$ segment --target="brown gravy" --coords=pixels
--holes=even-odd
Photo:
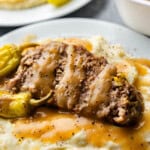
[[[146,150],[148,149],[148,145],[144,140],[144,133],[149,132],[150,130],[150,112],[144,112],[144,116],[142,120],[141,121],[141,126],[137,127],[127,128],[123,128],[114,126],[100,122],[94,121],[83,117],[79,117],[73,114],[69,113],[63,113],[53,109],[49,108],[39,108],[33,116],[29,118],[18,119],[15,123],[13,134],[18,138],[27,138],[38,139],[44,142],[46,142],[53,143],[70,139],[72,136],[82,130],[84,130],[87,134],[87,142],[95,146],[103,146],[108,141],[112,141],[119,144],[121,146],[122,150]],[[133,59],[135,60],[130,60],[136,67],[138,71],[139,75],[143,76],[147,74],[147,70],[141,65],[144,65],[150,68],[150,62],[149,60],[141,59]],[[142,86],[144,84],[145,86],[145,83],[139,82],[137,82],[136,85],[138,87]],[[146,83],[147,86],[150,86],[150,83]]]

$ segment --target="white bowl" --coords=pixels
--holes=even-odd
[[[121,16],[126,24],[130,27],[136,30],[137,31],[150,36],[150,0],[115,0],[117,6]]]

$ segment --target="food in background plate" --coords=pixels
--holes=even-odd
[[[148,77],[150,76],[150,72],[148,67],[149,61],[132,58],[128,56],[120,46],[110,46],[101,36],[88,39],[71,38],[63,39],[53,39],[45,42],[37,43],[30,43],[19,46],[17,46],[20,51],[21,57],[17,69],[8,70],[9,74],[5,74],[1,79],[0,86],[0,125],[1,129],[0,136],[0,147],[6,147],[6,149],[57,149],[61,148],[68,149],[98,149],[102,148],[108,150],[112,148],[116,150],[120,149],[124,150],[133,149],[143,150],[148,148],[149,126],[149,114],[150,110],[148,106],[148,97],[150,87]],[[145,84],[144,80],[148,82]],[[143,104],[147,106],[144,108]]]
[[[71,0],[48,0],[49,3],[53,5],[58,7],[63,5],[69,2]]]
[[[61,6],[65,4],[71,0],[0,0],[0,8],[5,9],[22,9],[29,8],[37,6],[48,3],[58,7],[59,6]]]
[[[5,9],[22,9],[38,6],[44,4],[48,1],[46,0],[0,0],[0,8]]]

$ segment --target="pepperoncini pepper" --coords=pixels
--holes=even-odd
[[[57,7],[59,7],[63,5],[64,5],[70,1],[71,0],[48,0],[48,4],[49,3]]]
[[[44,97],[40,99],[32,99],[32,94],[31,96],[30,92],[22,92],[15,94],[10,93],[5,91],[0,91],[0,117],[7,118],[13,118],[24,117],[31,113],[32,109],[33,109],[41,105],[46,103],[49,98],[50,98],[52,93],[51,91]]]
[[[6,45],[0,48],[0,77],[4,76],[8,74],[15,69],[18,65],[19,64],[21,55],[19,49],[14,45]]]
[[[1,91],[0,92],[0,117],[8,118],[12,118],[21,117],[28,115],[30,113],[30,109],[31,109],[29,101],[30,101],[31,95],[29,92],[24,92],[16,94],[12,94],[7,92]]]

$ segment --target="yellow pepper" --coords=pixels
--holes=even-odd
[[[0,77],[4,76],[8,74],[12,71],[18,66],[20,59],[20,52],[18,48],[14,45],[6,45],[0,48]]]
[[[12,94],[5,91],[0,91],[0,117],[9,118],[23,117],[29,114],[30,112],[30,108],[31,110],[30,104],[31,94],[28,92],[24,92],[16,94]]]
[[[113,77],[114,83],[116,86],[122,86],[124,82],[125,76],[123,73],[119,73],[119,74],[116,75],[118,76]]]
[[[49,3],[57,7],[64,5],[70,1],[71,0],[48,0],[48,4]]]
[[[7,118],[13,118],[24,117],[31,113],[32,109],[33,109],[47,102],[50,98],[52,93],[51,91],[44,97],[40,99],[32,99],[31,93],[29,92],[22,92],[15,94],[9,93],[11,92],[4,91],[0,91],[0,117]]]

